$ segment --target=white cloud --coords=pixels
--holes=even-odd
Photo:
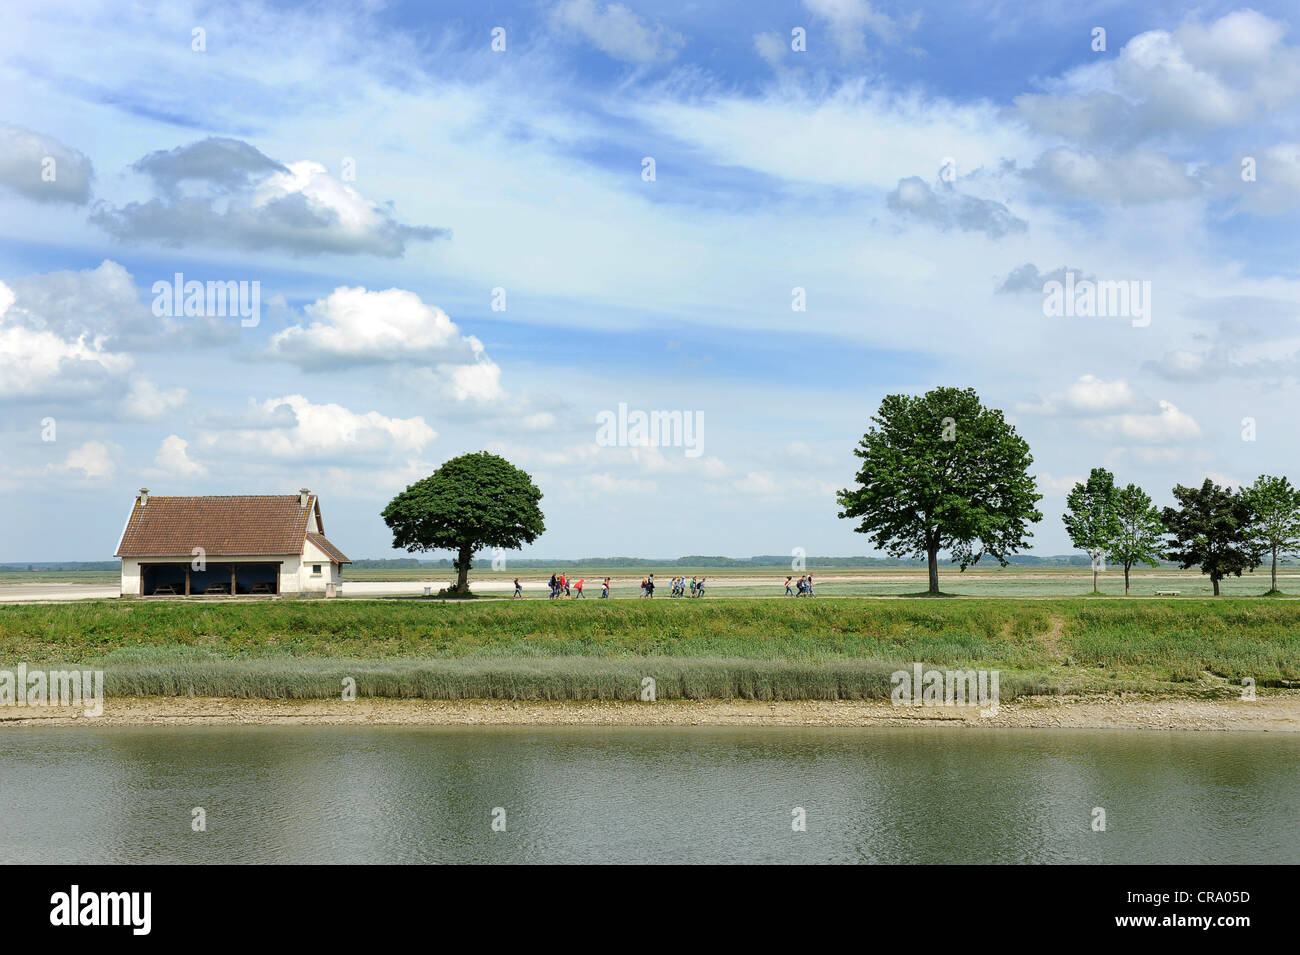
[[[188,396],[187,390],[183,388],[170,389],[165,391],[159,388],[146,378],[138,376],[132,380],[130,389],[125,399],[124,411],[127,417],[145,420],[157,419],[168,415],[184,405]]]
[[[172,434],[163,439],[154,460],[154,465],[166,473],[181,476],[193,476],[205,474],[207,469],[201,464],[191,459],[188,453],[189,443],[177,435]]]
[[[1070,386],[1065,393],[1064,402],[1072,410],[1083,413],[1101,414],[1119,411],[1134,407],[1140,400],[1128,382],[1121,379],[1106,381],[1090,374],[1085,374]]]
[[[103,478],[110,477],[115,473],[116,467],[108,447],[103,442],[89,441],[72,450],[68,455],[62,469],[67,471],[80,470],[85,478]]]
[[[591,0],[567,0],[552,9],[552,21],[556,26],[576,32],[612,58],[631,63],[644,64],[672,60],[685,41],[682,36],[657,24],[652,24],[622,4],[612,3],[602,6]]]
[[[1159,404],[1160,412],[1145,414],[1128,413],[1085,422],[1085,427],[1097,436],[1127,440],[1140,444],[1158,444],[1187,442],[1199,439],[1202,434],[1201,429],[1193,417],[1181,411],[1169,401],[1161,400]]]
[[[0,122],[0,183],[27,198],[40,202],[66,202],[78,205],[88,202],[93,171],[90,160],[83,154],[60,143],[52,138],[17,125]]]
[[[488,401],[503,397],[500,368],[488,358],[481,342],[475,336],[463,334],[442,309],[426,304],[413,292],[396,288],[380,291],[340,286],[327,298],[306,307],[305,312],[312,322],[288,327],[273,336],[266,354],[312,369],[361,364],[424,364],[432,367],[420,369],[421,387],[438,389],[458,400]]]
[[[99,390],[109,380],[128,371],[134,365],[131,356],[106,351],[100,338],[89,339],[84,333],[74,338],[64,338],[52,331],[39,330],[13,323],[17,311],[14,290],[0,282],[0,397],[78,397]]]
[[[804,0],[804,7],[814,16],[828,23],[833,41],[845,55],[857,55],[866,51],[866,34],[870,33],[879,40],[891,44],[899,39],[903,31],[914,28],[918,20],[914,17],[904,21],[896,20],[888,15],[875,9],[870,0]]]
[[[261,427],[208,431],[201,436],[200,443],[205,449],[246,457],[268,457],[280,460],[344,460],[403,452],[418,452],[438,436],[422,417],[402,418],[389,417],[373,411],[359,415],[337,404],[314,404],[300,394],[269,399],[253,406],[254,415],[260,418]]]
[[[1199,188],[1180,165],[1153,150],[1139,150],[1114,156],[1100,156],[1059,147],[1043,153],[1025,176],[1053,195],[1076,199],[1111,200],[1126,202],[1148,202],[1190,197],[1198,194]]]
[[[279,163],[241,140],[212,137],[176,149],[151,153],[136,163],[134,169],[147,175],[160,195],[146,202],[132,202],[117,209],[103,204],[92,215],[90,220],[123,241],[156,241],[168,245],[209,244],[255,250],[278,248],[295,255],[367,253],[388,258],[403,256],[407,242],[445,237],[446,230],[398,224],[390,207],[365,198],[352,186],[333,176],[321,162],[306,160]]]

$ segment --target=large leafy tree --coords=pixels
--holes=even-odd
[[[1125,594],[1129,593],[1130,569],[1139,562],[1156,568],[1164,549],[1164,527],[1160,510],[1140,487],[1132,483],[1116,491],[1115,511],[1117,523],[1116,535],[1108,546],[1109,557],[1124,568]]]
[[[487,547],[516,549],[537,539],[546,530],[539,503],[543,495],[527,474],[503,458],[487,452],[469,453],[449,460],[428,477],[411,485],[392,499],[381,515],[393,533],[393,547],[413,551],[448,549],[455,553],[454,566],[458,573],[456,588],[459,594],[468,593],[468,579],[473,553]]]
[[[1092,558],[1094,593],[1098,592],[1098,578],[1099,564],[1109,551],[1119,531],[1116,510],[1116,491],[1113,474],[1104,468],[1093,468],[1086,483],[1076,483],[1067,496],[1067,511],[1063,516],[1063,521],[1074,546],[1086,552]]]
[[[1027,444],[997,410],[983,407],[975,390],[940,387],[920,396],[886,395],[871,427],[853,452],[862,462],[855,487],[839,491],[840,518],[858,519],[857,532],[870,534],[876,546],[895,556],[927,556],[930,594],[939,594],[937,554],[945,547],[963,571],[986,554],[1006,565],[1006,555],[1021,549],[1032,535],[1027,526],[1043,517],[1035,506],[1040,497],[1028,469],[1032,461]]]
[[[1240,577],[1245,570],[1252,570],[1260,563],[1262,551],[1249,535],[1254,515],[1245,495],[1220,486],[1207,477],[1199,488],[1176,485],[1172,493],[1180,506],[1164,508],[1163,518],[1169,536],[1168,555],[1185,569],[1199,565],[1202,573],[1210,575],[1214,596],[1219,596],[1221,579],[1230,574]]]
[[[1253,512],[1253,520],[1249,530],[1250,537],[1262,553],[1271,555],[1271,592],[1277,592],[1277,570],[1279,557],[1300,551],[1300,490],[1290,484],[1288,478],[1262,475],[1249,487],[1242,492]]]

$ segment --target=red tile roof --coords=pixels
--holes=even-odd
[[[302,553],[310,516],[314,512],[319,523],[319,504],[315,495],[309,495],[307,507],[299,507],[299,494],[286,495],[206,496],[149,496],[146,506],[136,500],[117,552],[120,557],[153,556],[192,556],[194,548],[201,547],[208,558],[226,556],[294,555]]]
[[[325,553],[333,562],[341,564],[348,564],[352,563],[345,555],[321,534],[312,532],[307,532],[306,537]]]

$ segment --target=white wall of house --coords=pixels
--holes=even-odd
[[[299,591],[309,593],[325,593],[329,583],[334,583],[337,592],[342,586],[342,567],[333,561],[311,541],[306,540],[301,558],[296,558],[298,562],[297,575]],[[282,579],[290,573],[287,563],[282,573]]]

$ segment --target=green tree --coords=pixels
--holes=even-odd
[[[1032,461],[1027,444],[1003,418],[1001,411],[984,408],[974,390],[940,387],[920,396],[886,395],[872,425],[853,453],[863,461],[856,478],[858,486],[837,492],[841,518],[859,519],[858,532],[871,534],[874,545],[897,557],[927,555],[930,594],[939,594],[937,552],[945,547],[963,571],[986,554],[1006,565],[1005,556],[1023,547],[1031,534],[1027,525],[1043,518],[1035,506],[1040,497],[1028,469]]]
[[[1164,548],[1164,527],[1160,510],[1140,487],[1131,483],[1116,492],[1117,534],[1108,547],[1110,558],[1124,567],[1125,595],[1129,594],[1130,570],[1137,562],[1153,567],[1157,567]]]
[[[1277,593],[1277,570],[1279,557],[1300,551],[1300,490],[1290,484],[1288,478],[1262,475],[1248,488],[1244,489],[1243,493],[1253,512],[1253,520],[1249,533],[1261,553],[1271,555],[1271,582],[1270,593]]]
[[[1170,538],[1168,552],[1170,558],[1179,562],[1183,570],[1199,564],[1202,573],[1210,575],[1215,596],[1220,595],[1220,581],[1229,574],[1240,577],[1244,571],[1253,569],[1259,565],[1263,552],[1249,536],[1254,513],[1244,495],[1217,485],[1207,477],[1200,488],[1174,486],[1173,494],[1180,506],[1163,508],[1163,520]]]
[[[1074,546],[1088,553],[1092,560],[1094,593],[1098,592],[1099,563],[1108,552],[1119,531],[1116,509],[1116,490],[1112,473],[1103,468],[1093,468],[1086,483],[1076,483],[1067,496],[1067,511],[1063,516],[1063,521]]]
[[[543,515],[539,505],[542,495],[529,475],[499,456],[487,452],[469,453],[449,460],[428,477],[411,485],[392,499],[381,515],[393,533],[393,547],[410,551],[451,550],[456,554],[453,564],[458,573],[456,589],[459,594],[468,594],[468,574],[474,553],[488,546],[514,550],[537,539],[545,530]]]

